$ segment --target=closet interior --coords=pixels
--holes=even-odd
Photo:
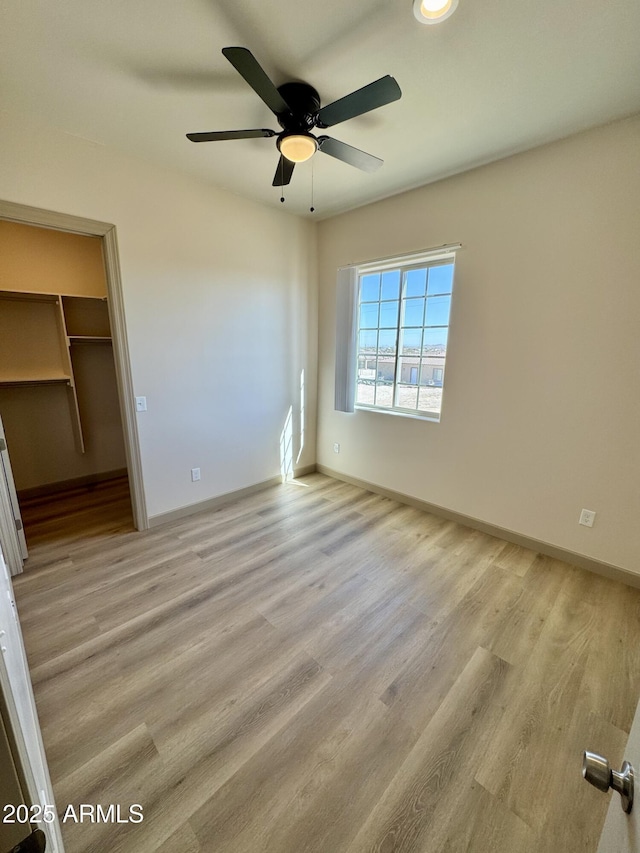
[[[0,410],[18,501],[51,501],[52,509],[61,493],[126,476],[125,450],[112,347],[107,286],[100,238],[0,220]]]

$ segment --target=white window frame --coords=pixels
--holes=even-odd
[[[456,251],[461,245],[453,245],[397,258],[384,259],[355,266],[355,272],[357,280],[354,319],[354,339],[359,342],[360,332],[361,281],[366,275],[400,270],[400,287],[398,311],[398,320],[396,326],[396,349],[393,374],[392,395],[393,406],[387,406],[357,402],[357,390],[359,351],[359,344],[355,345],[355,357],[352,362],[354,397],[354,409],[361,411],[370,411],[437,422],[441,420],[442,402],[439,410],[408,408],[397,405],[398,397],[398,387],[403,384],[398,382],[398,373],[401,356],[399,346],[400,341],[401,317],[406,276],[411,270],[430,268],[453,263],[454,267],[451,294],[452,300],[454,287]],[[447,328],[447,336],[450,329],[450,313],[447,323],[431,327],[424,324],[424,318],[422,328]],[[441,367],[443,372],[442,387],[443,396],[446,372],[446,348]],[[420,380],[423,359],[419,356],[418,369],[418,394],[422,386]],[[430,297],[425,293],[425,299]]]

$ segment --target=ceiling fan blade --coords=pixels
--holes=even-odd
[[[253,89],[274,114],[280,115],[291,111],[288,105],[282,97],[273,83],[252,54],[247,48],[239,47],[227,47],[222,49],[222,53]]]
[[[320,109],[317,115],[317,127],[327,128],[385,105],[399,99],[402,94],[401,90],[395,79],[388,75]]]
[[[294,170],[295,164],[287,159],[281,154],[272,184],[275,187],[289,185]]]
[[[192,133],[185,134],[191,142],[201,142],[231,140],[249,138],[271,137],[278,135],[275,131],[268,129],[253,129],[249,130],[240,130],[212,132]]]
[[[374,172],[383,165],[383,160],[347,144],[327,136],[320,136],[318,139],[318,146],[320,151],[355,167],[367,172]]]

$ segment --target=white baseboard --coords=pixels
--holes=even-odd
[[[282,483],[282,476],[275,476],[264,481],[221,495],[196,503],[184,506],[177,509],[149,517],[149,527],[153,528],[202,512],[209,511],[247,496]],[[315,471],[317,467],[313,464],[297,469],[294,474],[295,478]]]
[[[318,463],[315,470],[335,479],[351,484],[421,510],[447,519],[548,556],[568,563],[636,588],[640,588],[640,575],[629,570],[596,560],[577,553],[518,533],[413,497],[340,473]]]

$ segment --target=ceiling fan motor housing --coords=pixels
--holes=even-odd
[[[276,116],[279,125],[287,132],[309,132],[316,124],[317,114],[321,106],[320,96],[313,86],[302,82],[289,82],[278,87],[278,91],[291,110]]]

